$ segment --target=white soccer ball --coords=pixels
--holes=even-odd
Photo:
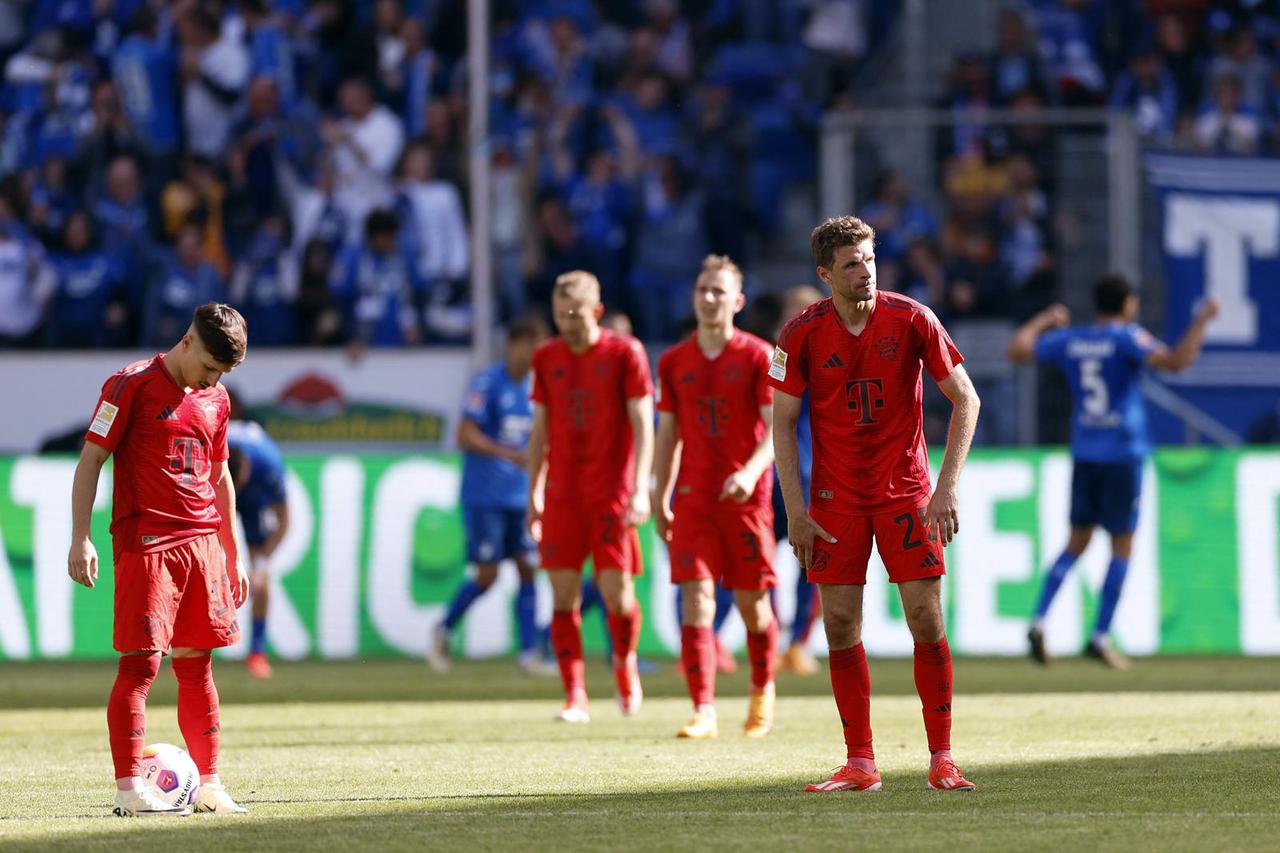
[[[172,744],[156,743],[145,747],[140,768],[140,776],[158,797],[171,805],[180,806],[193,804],[198,794],[200,775],[192,759],[186,751]]]

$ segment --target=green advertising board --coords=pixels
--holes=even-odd
[[[453,454],[292,456],[288,460],[292,527],[271,565],[274,589],[269,637],[274,653],[285,658],[420,655],[457,582],[465,574],[464,537],[457,500],[460,460]],[[1127,583],[1116,620],[1116,643],[1131,654],[1280,654],[1280,453],[1176,449],[1159,452],[1146,470],[1142,515]],[[975,451],[960,483],[961,533],[949,548],[945,596],[951,646],[966,654],[1023,654],[1027,623],[1042,572],[1066,542],[1070,460],[1062,451]],[[75,460],[67,457],[0,457],[0,659],[88,658],[111,654],[110,466],[105,470],[92,521],[102,572],[96,589],[78,588],[65,575],[70,533],[70,492]],[[1105,538],[1098,535],[1062,589],[1048,620],[1051,650],[1077,652],[1089,630],[1108,557]],[[680,638],[664,549],[648,525],[641,532],[646,567],[638,592],[646,613],[642,652],[654,656],[676,651]],[[514,641],[514,571],[507,571],[494,591],[474,606],[458,636],[459,653],[480,657],[509,653]],[[874,556],[866,595],[864,640],[872,655],[907,656],[913,647],[893,592]],[[796,568],[788,548],[780,549],[778,605],[784,621],[790,621]],[[583,628],[588,648],[603,648],[605,630],[593,614]],[[743,635],[736,616],[726,631],[731,646]],[[549,590],[539,595],[544,617],[549,607]],[[815,631],[815,649],[821,653],[821,631]]]

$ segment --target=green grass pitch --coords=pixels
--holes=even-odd
[[[252,810],[245,817],[122,820],[108,816],[112,793],[103,704],[115,669],[111,662],[0,666],[0,849],[61,850],[668,850],[1276,850],[1280,831],[1280,664],[1273,660],[1171,659],[1141,661],[1132,673],[1113,673],[1082,661],[1064,661],[1045,671],[1020,660],[957,660],[954,738],[956,758],[979,788],[970,795],[926,791],[924,734],[909,661],[873,661],[873,723],[885,790],[875,794],[806,795],[801,788],[842,762],[843,748],[826,676],[781,678],[777,728],[762,742],[741,737],[746,675],[721,677],[721,740],[682,742],[672,736],[689,711],[682,684],[669,670],[647,679],[648,698],[639,718],[623,720],[612,703],[610,675],[599,665],[589,669],[593,722],[585,728],[552,724],[559,681],[517,676],[509,662],[464,663],[450,677],[432,677],[415,661],[280,664],[272,682],[251,682],[237,663],[216,664],[223,700],[222,776],[232,794]],[[173,709],[175,688],[166,664],[153,693],[147,740],[181,743]]]

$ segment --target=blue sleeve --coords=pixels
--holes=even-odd
[[[489,393],[492,386],[491,376],[486,372],[482,372],[473,378],[467,390],[462,409],[462,415],[483,427],[486,425],[489,405]]]
[[[264,480],[262,488],[268,504],[284,503],[286,499],[285,471],[282,462],[276,459],[268,475]]]
[[[1057,329],[1041,335],[1035,342],[1034,353],[1036,360],[1055,364],[1060,364],[1064,357],[1067,344],[1070,338],[1070,331],[1066,329]]]
[[[1142,327],[1136,324],[1131,324],[1125,328],[1119,336],[1118,348],[1130,363],[1139,365],[1144,364],[1148,355],[1160,346],[1159,341]]]

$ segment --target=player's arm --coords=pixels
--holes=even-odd
[[[215,505],[222,519],[222,523],[218,530],[218,537],[226,558],[226,569],[231,588],[234,606],[239,609],[248,596],[248,575],[243,572],[235,532],[236,505],[234,483],[228,460],[224,458],[217,466],[212,476],[215,496]]]
[[[1175,372],[1180,372],[1190,366],[1200,354],[1203,348],[1207,325],[1218,314],[1219,306],[1215,299],[1210,298],[1205,300],[1196,313],[1188,330],[1172,349],[1160,344],[1147,355],[1146,362],[1150,367]]]
[[[678,438],[676,417],[673,412],[659,411],[655,441],[654,467],[655,475],[655,484],[651,500],[654,521],[659,534],[662,539],[669,542],[669,533],[673,518],[670,502],[677,468],[676,459],[680,443]]]
[[[1070,314],[1067,308],[1060,304],[1054,304],[1036,314],[1016,330],[1006,350],[1007,357],[1013,362],[1029,362],[1035,359],[1035,344],[1040,335],[1053,328],[1064,327],[1070,323]]]
[[[460,449],[467,452],[505,460],[517,465],[524,466],[528,464],[526,453],[518,449],[507,447],[497,442],[485,433],[479,424],[471,418],[464,416],[459,421],[456,437],[456,441]]]
[[[801,484],[797,427],[801,413],[802,398],[775,388],[772,410],[773,420],[773,441],[779,480],[788,518],[789,540],[802,569],[807,569],[811,561],[814,537],[818,536],[829,542],[836,542],[835,538],[817,524],[808,513]]]
[[[635,477],[626,520],[629,525],[636,526],[644,523],[650,517],[650,487],[654,454],[654,406],[652,393],[627,399],[626,405],[633,436]]]
[[[270,505],[276,519],[276,524],[275,528],[260,548],[261,557],[269,558],[279,546],[288,531],[290,521],[288,500],[283,500]]]
[[[101,469],[110,453],[106,448],[88,440],[84,445],[74,473],[71,498],[72,508],[72,530],[71,545],[68,557],[68,573],[72,580],[87,587],[94,588],[98,574],[98,559],[95,547],[91,540],[91,517]]]
[[[935,490],[926,508],[923,521],[928,529],[936,531],[943,545],[947,545],[958,531],[957,481],[971,446],[980,407],[980,400],[970,378],[962,365],[957,365],[948,376],[938,382],[939,387],[953,405],[944,457]]]
[[[760,477],[774,461],[773,418],[773,405],[769,404],[760,406],[760,414],[766,426],[766,432],[743,467],[729,476],[724,483],[720,500],[730,500],[736,503],[744,503],[752,496]]]
[[[541,539],[541,521],[544,505],[544,493],[546,468],[547,410],[544,404],[533,402],[533,417],[528,446],[528,460],[529,490],[526,514],[526,524],[536,541]]]

